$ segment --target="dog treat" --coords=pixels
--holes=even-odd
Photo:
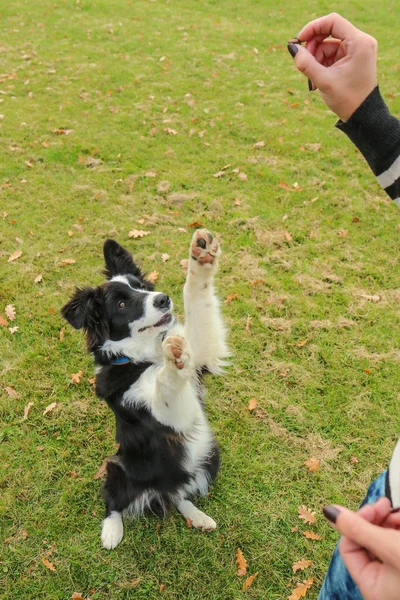
[[[297,37],[290,39],[288,42],[288,44],[302,45],[303,42],[298,39]],[[315,89],[310,79],[308,79],[308,87],[309,91],[313,91]]]

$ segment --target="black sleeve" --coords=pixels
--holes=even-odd
[[[381,95],[377,86],[353,114],[346,123],[340,121],[336,124],[337,128],[344,132],[362,153],[376,176],[380,184],[396,204],[400,208],[400,121],[391,115]]]

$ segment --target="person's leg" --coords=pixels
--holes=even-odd
[[[362,600],[362,596],[357,586],[347,570],[339,553],[338,544],[335,549],[324,581],[319,595],[317,600]],[[385,497],[385,485],[387,474],[386,470],[375,480],[370,484],[367,494],[361,505],[362,506],[368,503],[374,503],[381,497]]]

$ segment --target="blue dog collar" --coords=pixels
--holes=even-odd
[[[128,357],[122,356],[111,361],[111,365],[122,365],[126,364],[131,363],[131,361]]]

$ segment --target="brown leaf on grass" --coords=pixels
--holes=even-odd
[[[288,598],[288,600],[300,600],[300,599],[305,597],[309,588],[312,586],[313,582],[313,578],[308,578],[310,579],[305,580],[301,583],[296,583],[296,587]]]
[[[77,263],[75,259],[65,259],[61,261],[59,265],[61,267],[63,267]]]
[[[308,530],[307,530],[303,532],[304,537],[305,537],[312,540],[319,541],[323,539],[320,535],[312,531]]]
[[[64,340],[65,336],[65,327],[63,327],[60,329],[59,336],[59,340],[62,341]]]
[[[251,285],[254,287],[258,285],[260,285],[265,284],[265,280],[263,279],[258,279],[253,281],[252,280]]]
[[[249,315],[248,314],[246,321],[245,329],[246,331],[250,331],[251,324],[252,320],[252,317]]]
[[[252,147],[256,149],[265,147],[265,143],[264,141],[260,141],[256,143]]]
[[[238,566],[237,574],[239,577],[244,576],[247,574],[247,566],[248,564],[240,548],[238,548],[236,554],[236,562]]]
[[[83,370],[80,370],[80,371],[74,374],[71,374],[71,382],[74,383],[78,383],[78,385],[81,381],[81,378],[83,374]]]
[[[174,135],[174,136],[178,134],[179,133],[175,130],[171,128],[167,127],[168,128],[164,128],[164,132],[165,132],[169,135]]]
[[[76,592],[75,591],[72,595],[71,599],[74,600],[84,600],[84,599],[80,593]]]
[[[131,238],[141,238],[150,234],[152,232],[141,230],[133,229],[128,233],[128,237]]]
[[[20,250],[16,250],[16,251],[12,253],[9,257],[7,261],[9,263],[14,261],[18,259],[22,256],[23,252]]]
[[[250,412],[254,411],[258,404],[257,400],[255,398],[251,398],[248,404],[248,408],[249,412]]]
[[[212,176],[215,178],[220,178],[226,175],[226,171],[221,170],[219,171]]]
[[[296,183],[292,185],[290,185],[283,181],[281,181],[280,183],[279,181],[278,187],[287,191],[294,192],[302,191],[302,188],[299,187],[297,183],[297,186]]]
[[[101,479],[106,476],[107,470],[107,465],[109,460],[108,457],[103,461],[103,462],[96,473],[93,478],[95,480]]]
[[[242,172],[239,172],[238,175],[238,179],[242,181],[247,181],[248,178],[246,173]]]
[[[300,348],[301,348],[308,344],[310,340],[309,339],[308,337],[307,339],[300,341],[295,345]]]
[[[315,472],[319,469],[320,465],[320,461],[319,459],[311,458],[303,463],[307,468],[310,472]]]
[[[161,256],[163,262],[165,262],[169,260],[170,259],[170,255],[167,253],[163,253]]]
[[[19,395],[14,388],[10,387],[5,387],[5,390],[10,398],[14,399],[18,399],[19,397]]]
[[[34,279],[34,283],[40,283],[43,279],[43,278],[42,274],[37,275]]]
[[[347,237],[348,234],[348,230],[344,230],[342,229],[337,232],[339,237]]]
[[[203,228],[204,226],[205,225],[200,222],[196,221],[190,224],[189,225],[190,228]]]
[[[43,416],[44,416],[55,409],[57,405],[57,404],[55,401],[47,406],[43,412]]]
[[[27,406],[25,407],[24,411],[23,420],[27,420],[29,413],[30,410],[33,405],[33,402],[29,402]]]
[[[236,198],[234,202],[234,206],[238,207],[241,206],[241,202],[240,198]]]
[[[243,585],[242,590],[245,591],[251,586],[257,577],[258,576],[258,572],[253,575],[248,577],[245,581]]]
[[[349,462],[351,463],[349,464],[357,464],[359,461],[357,457],[356,456],[352,456]]]
[[[293,573],[295,573],[299,570],[304,570],[312,565],[312,561],[310,560],[301,559],[293,564],[292,567]]]
[[[238,298],[240,296],[236,293],[230,293],[226,298],[224,302],[227,303],[229,303],[233,301],[233,300]]]
[[[10,327],[9,330],[12,335],[18,331],[19,329],[19,327],[17,326],[13,327]]]
[[[52,563],[45,558],[42,558],[42,562],[46,568],[52,571],[52,572],[56,572],[56,569]]]
[[[305,523],[312,524],[316,522],[315,511],[312,511],[305,506],[303,505],[298,508],[299,516],[299,518],[303,520]]]
[[[5,327],[8,326],[8,322],[1,314],[0,317],[0,325],[1,327]]]
[[[193,523],[191,519],[190,518],[186,518],[185,523],[186,521],[186,525],[188,528],[192,528],[193,527]]]
[[[148,274],[145,278],[152,283],[156,283],[158,279],[159,275],[158,271],[155,270]]]
[[[15,319],[16,314],[14,305],[10,304],[6,306],[5,311],[5,312],[7,316],[10,321],[14,321]]]
[[[152,170],[145,173],[144,177],[149,178],[155,178],[157,176],[157,172],[156,170]]]
[[[56,135],[68,135],[74,131],[71,129],[61,128],[57,128],[52,130],[52,133]]]
[[[298,531],[299,529],[299,527],[297,526],[295,526],[291,528],[291,532],[293,533]]]

